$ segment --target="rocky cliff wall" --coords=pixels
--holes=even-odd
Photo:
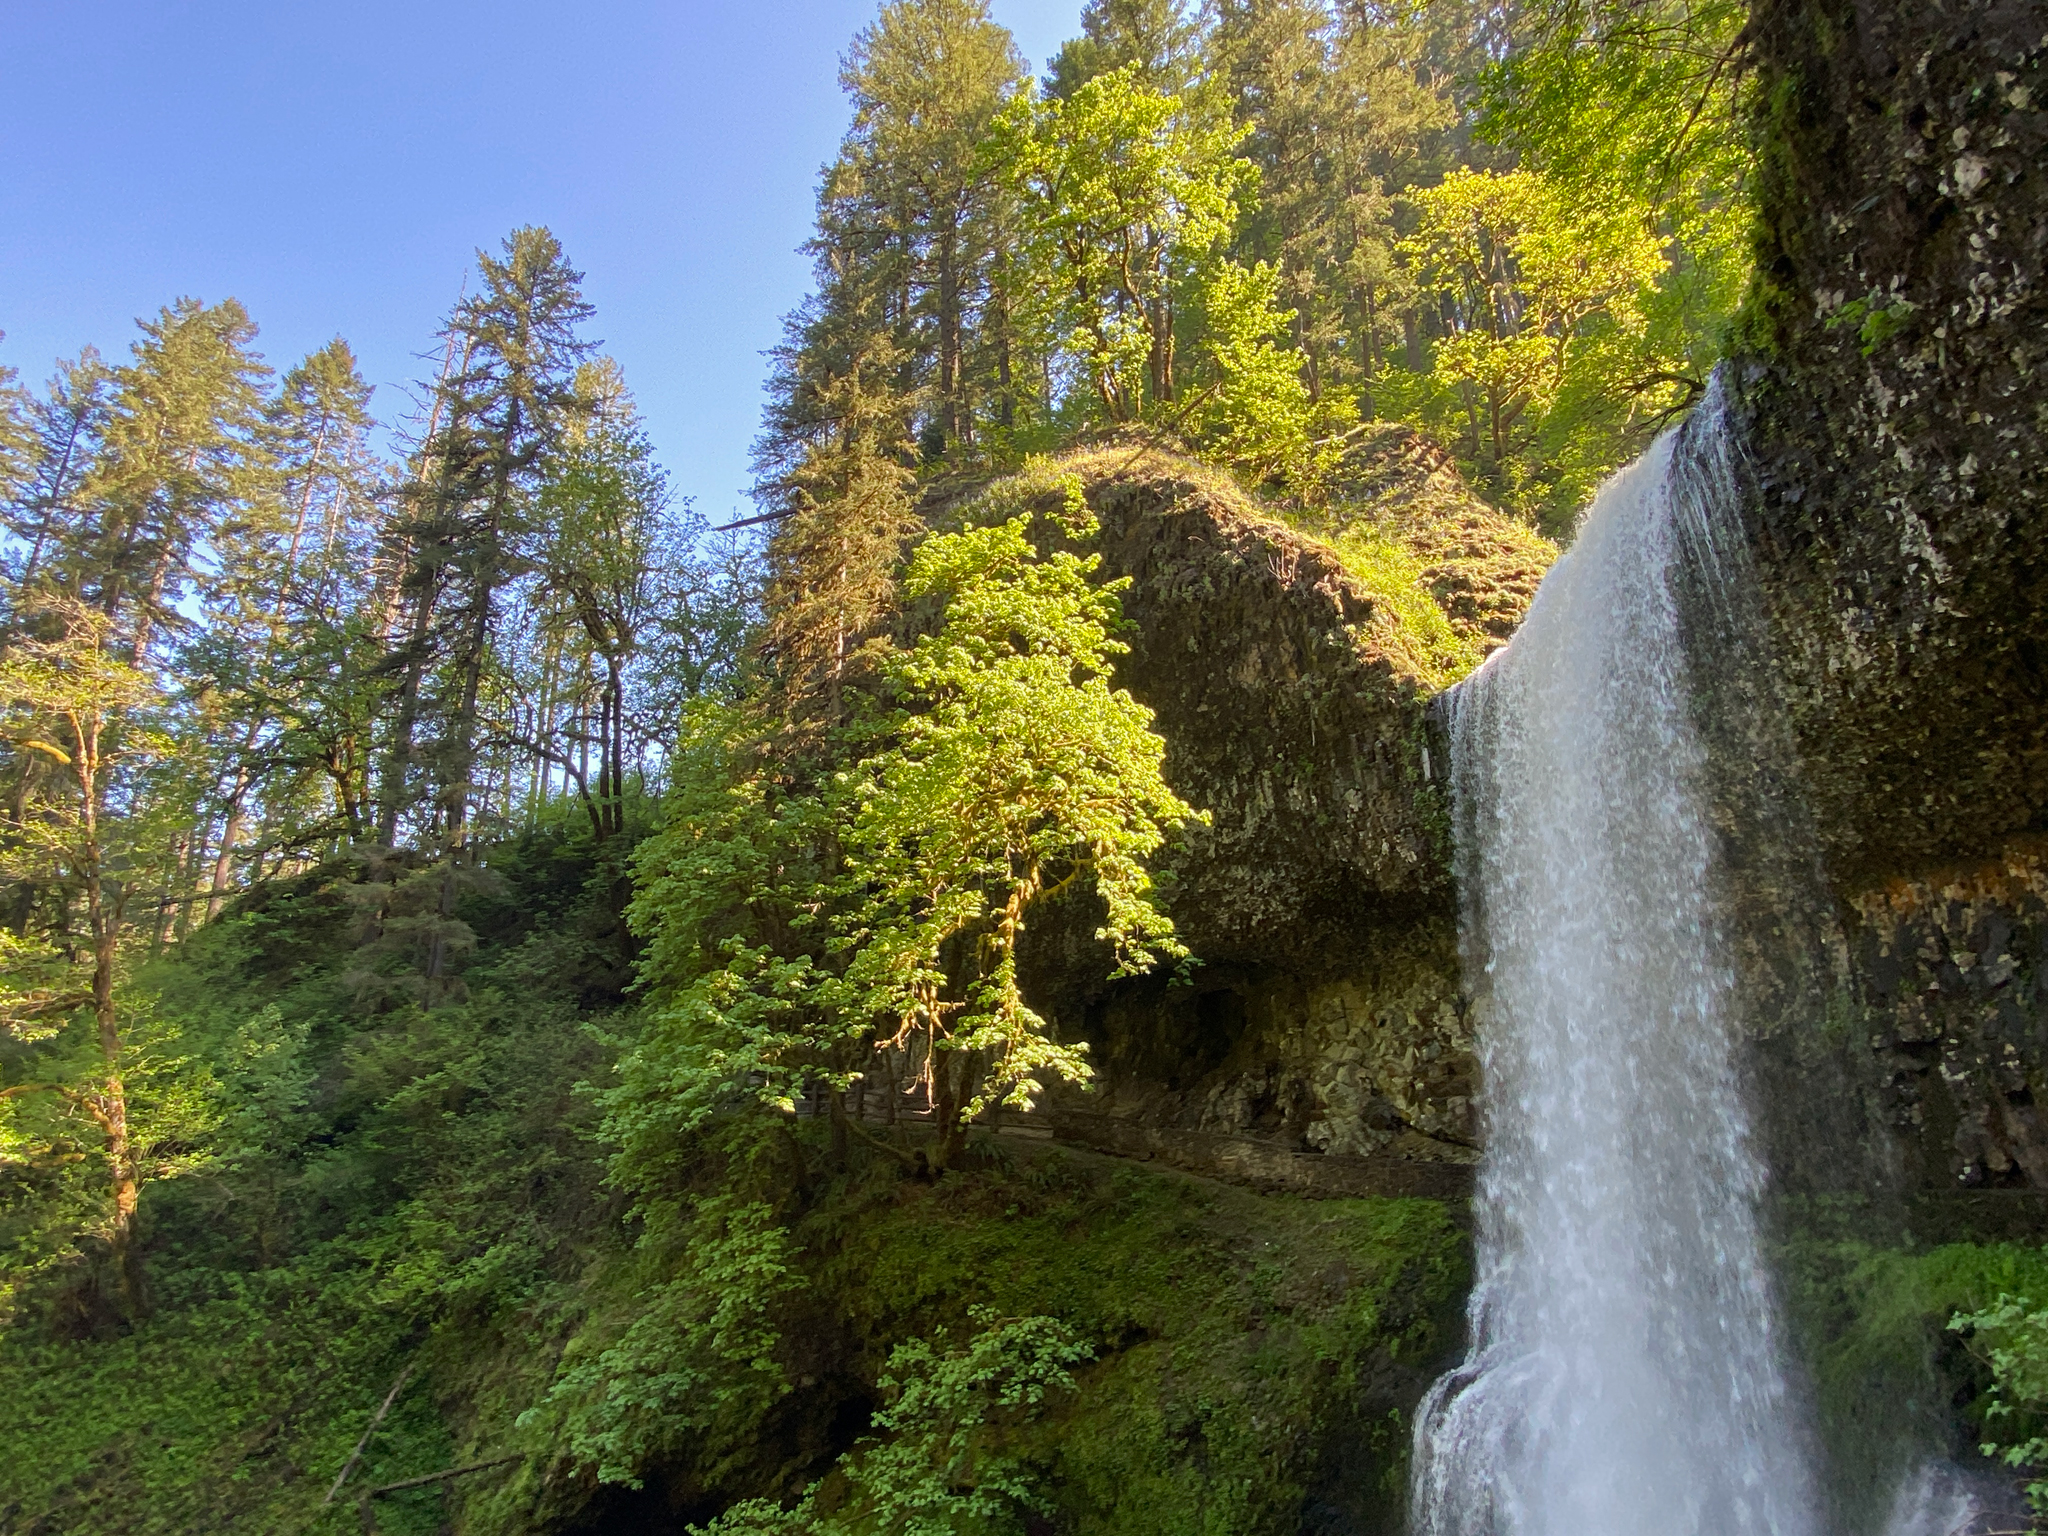
[[[1103,1079],[1094,1093],[1055,1095],[1049,1115],[1065,1137],[1259,1184],[1347,1193],[1457,1193],[1477,1152],[1470,1019],[1459,989],[1443,753],[1430,751],[1423,715],[1435,688],[1398,613],[1326,543],[1281,521],[1213,470],[1144,443],[1074,454],[1020,488],[1051,507],[1076,475],[1097,518],[1104,576],[1131,579],[1123,600],[1130,646],[1117,679],[1154,712],[1173,787],[1211,817],[1163,861],[1175,921],[1200,963],[1183,984],[1158,976],[1111,983],[1094,912],[1078,900],[1034,919],[1021,954],[1028,992],[1068,1032],[1090,1040]],[[1388,517],[1396,499],[1410,512],[1398,520],[1448,617],[1497,643],[1526,605],[1552,550],[1468,494],[1443,456],[1400,432],[1375,438],[1358,460],[1357,495],[1331,517],[1335,530]]]
[[[1929,1229],[2010,1228],[2041,1207],[1987,1202],[1980,1192],[2048,1190],[2039,1104],[2048,1102],[2048,1007],[2040,835],[2048,826],[2048,527],[2042,504],[2048,341],[2048,115],[2048,6],[2011,0],[1759,0],[1751,19],[1759,141],[1760,269],[1743,351],[1727,367],[1746,456],[1742,518],[1770,640],[1769,699],[1811,817],[1774,835],[1810,839],[1818,858],[1810,891],[1781,855],[1751,922],[1752,980],[1777,1003],[1759,1014],[1754,1068],[1779,1181],[1794,1190],[1888,1188],[1917,1205]]]

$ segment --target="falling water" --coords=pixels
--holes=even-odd
[[[1422,1536],[1807,1536],[1822,1526],[1801,1428],[1778,1359],[1777,1323],[1756,1227],[1760,1181],[1733,1065],[1733,982],[1703,795],[1705,751],[1691,715],[1674,580],[1681,545],[1711,552],[1715,541],[1697,522],[1720,498],[1726,431],[1719,409],[1704,410],[1604,487],[1512,644],[1456,690],[1450,702],[1466,974],[1480,1011],[1488,1143],[1479,1186],[1478,1275],[1469,1358],[1430,1391],[1417,1424],[1412,1523]]]

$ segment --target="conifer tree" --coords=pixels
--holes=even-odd
[[[783,718],[802,733],[843,722],[849,686],[869,674],[873,660],[863,644],[876,635],[893,596],[894,570],[916,522],[909,493],[913,478],[906,465],[909,447],[891,396],[870,394],[857,367],[818,392],[838,427],[833,436],[813,443],[785,481],[784,519],[768,549],[767,614],[760,645],[774,667],[776,701]]]
[[[251,349],[257,330],[240,304],[231,299],[210,307],[184,298],[144,325],[131,362],[114,369],[97,458],[79,492],[80,518],[67,529],[59,579],[72,595],[93,603],[126,637],[131,664],[142,665],[161,631],[183,626],[179,605],[196,577],[193,559],[266,469],[259,434],[262,383],[269,371]]]
[[[834,431],[831,406],[852,377],[864,401],[891,394],[904,431],[928,461],[974,445],[986,421],[1015,420],[1014,359],[1000,348],[980,346],[981,321],[992,294],[992,269],[1004,257],[1002,195],[977,155],[980,141],[1025,70],[1007,31],[990,21],[985,0],[892,0],[853,42],[840,76],[854,110],[852,125],[820,184],[816,235],[808,245],[816,273],[816,293],[787,323],[770,382],[771,400],[757,452],[769,504],[788,489],[780,480]]]
[[[17,543],[9,573],[21,584],[32,584],[52,552],[54,540],[75,529],[83,512],[76,499],[98,452],[99,434],[104,424],[110,375],[96,350],[86,346],[75,361],[59,360],[43,394],[27,401],[27,418],[33,437],[27,474],[9,504],[8,529]]]
[[[143,323],[129,362],[102,373],[92,356],[60,369],[39,414],[43,449],[26,516],[16,522],[29,541],[11,607],[30,632],[54,613],[93,610],[120,659],[153,681],[170,659],[167,637],[188,636],[194,627],[189,603],[211,578],[207,567],[265,483],[269,459],[261,437],[261,387],[269,371],[252,349],[256,327],[236,300],[209,306],[184,298]],[[186,775],[177,780],[184,830],[162,839],[147,855],[163,872],[162,912],[183,914],[210,847],[212,808]],[[17,754],[12,764],[14,806],[20,815],[49,787],[51,769],[39,754]],[[39,901],[31,887],[17,891],[17,904]]]
[[[12,503],[32,474],[36,456],[31,400],[19,384],[18,373],[13,367],[0,366],[0,504]]]
[[[308,775],[314,771],[278,733],[282,718],[300,689],[288,662],[309,660],[305,646],[320,587],[338,580],[353,588],[352,572],[332,565],[337,542],[349,553],[351,530],[369,515],[376,493],[376,469],[368,445],[370,388],[361,378],[348,345],[337,338],[289,370],[264,411],[263,435],[269,456],[269,483],[223,526],[215,541],[216,572],[207,583],[208,622],[185,665],[189,673],[211,678],[218,701],[216,791],[219,825],[204,914],[210,921],[231,888],[236,853],[248,826],[251,796],[269,791],[280,821],[302,823],[269,829],[285,843],[329,842],[333,820],[298,815]]]
[[[461,847],[474,800],[480,700],[500,595],[522,568],[534,499],[552,451],[579,410],[576,371],[594,347],[577,329],[593,313],[555,237],[543,227],[523,227],[504,239],[501,257],[479,252],[482,290],[458,306],[447,335],[459,364],[437,390],[438,423],[419,453],[420,472],[405,492],[410,511],[402,530],[411,551],[401,590],[410,609],[408,632],[392,658],[399,694],[379,807],[379,837],[387,846],[395,842],[401,814],[416,803],[415,755],[424,755],[431,770],[428,823],[451,850]],[[422,714],[429,715],[436,734],[424,754],[416,754]]]
[[[1363,7],[1334,12],[1321,0],[1223,0],[1210,44],[1240,121],[1251,128],[1243,152],[1261,169],[1260,198],[1238,230],[1237,247],[1245,257],[1273,262],[1281,272],[1280,300],[1294,311],[1292,336],[1304,359],[1305,380],[1318,398],[1329,388],[1356,389],[1369,415],[1393,343],[1417,323],[1412,282],[1398,256],[1398,199],[1411,185],[1442,175],[1455,108],[1426,57],[1426,36],[1403,18],[1379,18]]]
[[[887,606],[893,569],[912,524],[909,495],[912,466],[972,450],[988,426],[1007,431],[1018,423],[1019,367],[995,275],[1010,254],[1004,189],[990,173],[979,146],[1025,70],[1009,34],[990,19],[985,0],[891,0],[850,49],[840,75],[855,112],[839,156],[821,181],[817,234],[809,246],[817,275],[816,293],[787,323],[770,382],[770,403],[756,451],[757,495],[777,529],[769,551],[769,620],[762,645],[774,664],[781,710],[804,729],[841,718],[847,686],[864,668],[860,647]]]
[[[1120,69],[1132,68],[1140,85],[1169,96],[1186,90],[1202,73],[1202,25],[1184,0],[1085,0],[1081,13],[1082,35],[1065,43],[1048,67],[1045,88],[1049,96],[1064,99],[1090,80]]]
[[[869,208],[882,215],[901,250],[907,361],[916,382],[926,391],[926,456],[937,457],[949,444],[974,440],[977,402],[968,376],[968,334],[987,291],[992,232],[988,204],[995,191],[977,157],[978,143],[1025,69],[1008,32],[990,20],[985,0],[895,0],[855,39],[840,79],[856,110],[841,162]]]

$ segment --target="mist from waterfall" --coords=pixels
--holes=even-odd
[[[1425,1398],[1416,1428],[1412,1526],[1422,1536],[1807,1536],[1823,1528],[1804,1426],[1780,1366],[1780,1331],[1757,1228],[1761,1180],[1734,1071],[1734,986],[1703,784],[1707,754],[1691,713],[1674,580],[1681,546],[1711,553],[1714,531],[1698,525],[1728,493],[1726,428],[1717,393],[1683,432],[1670,432],[1600,492],[1568,554],[1550,571],[1515,641],[1454,691],[1449,702],[1466,983],[1477,1008],[1487,1139],[1478,1192],[1477,1276],[1469,1357]]]

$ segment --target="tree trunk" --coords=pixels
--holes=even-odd
[[[961,338],[957,223],[951,223],[940,232],[937,257],[938,359],[941,429],[947,445],[965,439],[960,402],[962,342]]]
[[[124,1305],[131,1316],[141,1316],[143,1296],[133,1245],[135,1215],[139,1201],[139,1179],[130,1138],[118,1014],[114,989],[119,933],[119,912],[109,908],[97,832],[101,783],[98,729],[79,729],[75,770],[81,790],[82,839],[79,862],[82,875],[93,954],[91,993],[98,1045],[105,1074],[93,1111],[106,1140],[112,1210],[108,1234],[111,1256]]]
[[[406,669],[393,722],[392,742],[387,755],[378,807],[377,838],[381,847],[396,847],[397,823],[402,810],[416,731],[420,692],[426,667],[427,636],[431,626],[438,575],[429,572],[415,603],[411,632],[406,643]]]

